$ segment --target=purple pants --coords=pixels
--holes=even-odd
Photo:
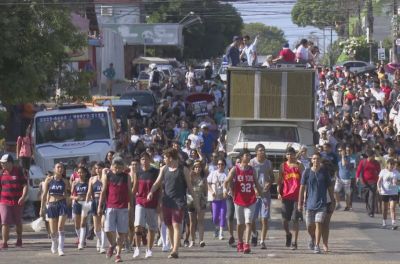
[[[213,222],[215,225],[219,225],[221,227],[225,227],[226,217],[227,208],[226,204],[226,200],[222,199],[224,200],[216,200],[212,201],[212,218]]]

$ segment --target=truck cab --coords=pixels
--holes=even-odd
[[[70,177],[77,164],[80,160],[85,159],[89,162],[94,161],[104,161],[107,152],[115,149],[116,144],[115,139],[115,120],[112,116],[110,108],[102,106],[89,107],[84,105],[67,105],[52,110],[36,112],[33,125],[32,136],[34,147],[35,166],[32,169],[30,184],[30,190],[29,199],[39,199],[37,195],[39,184],[44,177],[47,171],[53,171],[54,165],[60,162],[64,164],[66,168],[66,176]]]

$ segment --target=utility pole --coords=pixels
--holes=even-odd
[[[393,40],[392,51],[392,61],[393,63],[397,63],[398,62],[397,51],[396,39],[398,38],[398,30],[399,26],[398,19],[398,9],[397,0],[393,0],[393,12],[392,31]]]
[[[369,45],[369,60],[372,65],[373,62],[372,50],[373,38],[373,32],[374,22],[373,9],[372,0],[368,0],[367,5],[367,25],[368,23],[367,30],[367,41]]]

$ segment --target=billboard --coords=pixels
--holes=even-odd
[[[122,37],[125,43],[129,45],[136,45],[159,46],[176,46],[180,47],[183,45],[182,30],[182,25],[178,24],[103,24],[102,27],[111,29],[119,33]]]

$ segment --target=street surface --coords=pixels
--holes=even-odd
[[[305,263],[309,264],[316,263],[320,264],[337,263],[360,263],[364,264],[371,263],[400,263],[400,232],[380,228],[382,216],[378,215],[374,218],[369,218],[364,211],[364,205],[360,203],[354,203],[354,208],[352,212],[336,211],[332,218],[330,244],[330,253],[317,255],[307,249],[307,235],[304,229],[306,223],[301,223],[302,229],[299,234],[298,251],[293,251],[284,246],[284,233],[281,227],[279,201],[273,199],[273,207],[269,238],[266,242],[268,249],[264,250],[257,248],[252,248],[252,253],[248,255],[238,254],[235,249],[227,246],[227,240],[220,241],[213,238],[213,227],[208,213],[206,219],[206,232],[205,237],[206,247],[180,248],[180,258],[176,260],[167,259],[167,253],[163,253],[159,247],[153,248],[153,258],[144,260],[144,250],[141,251],[141,256],[137,259],[132,259],[132,252],[121,254],[124,262],[146,262],[155,264],[164,263],[193,263],[212,264],[227,263],[231,264],[238,263],[293,263],[300,264]],[[74,244],[76,238],[71,221],[67,226],[65,251],[66,256],[62,257],[50,254],[50,241],[45,232],[33,233],[29,225],[25,225],[23,238],[24,248],[20,249],[14,248],[15,238],[12,233],[9,250],[0,251],[0,262],[9,264],[16,263],[20,264],[39,263],[113,263],[114,259],[106,259],[105,255],[99,255],[95,248],[95,241],[88,241],[88,247],[81,251],[77,250]]]

